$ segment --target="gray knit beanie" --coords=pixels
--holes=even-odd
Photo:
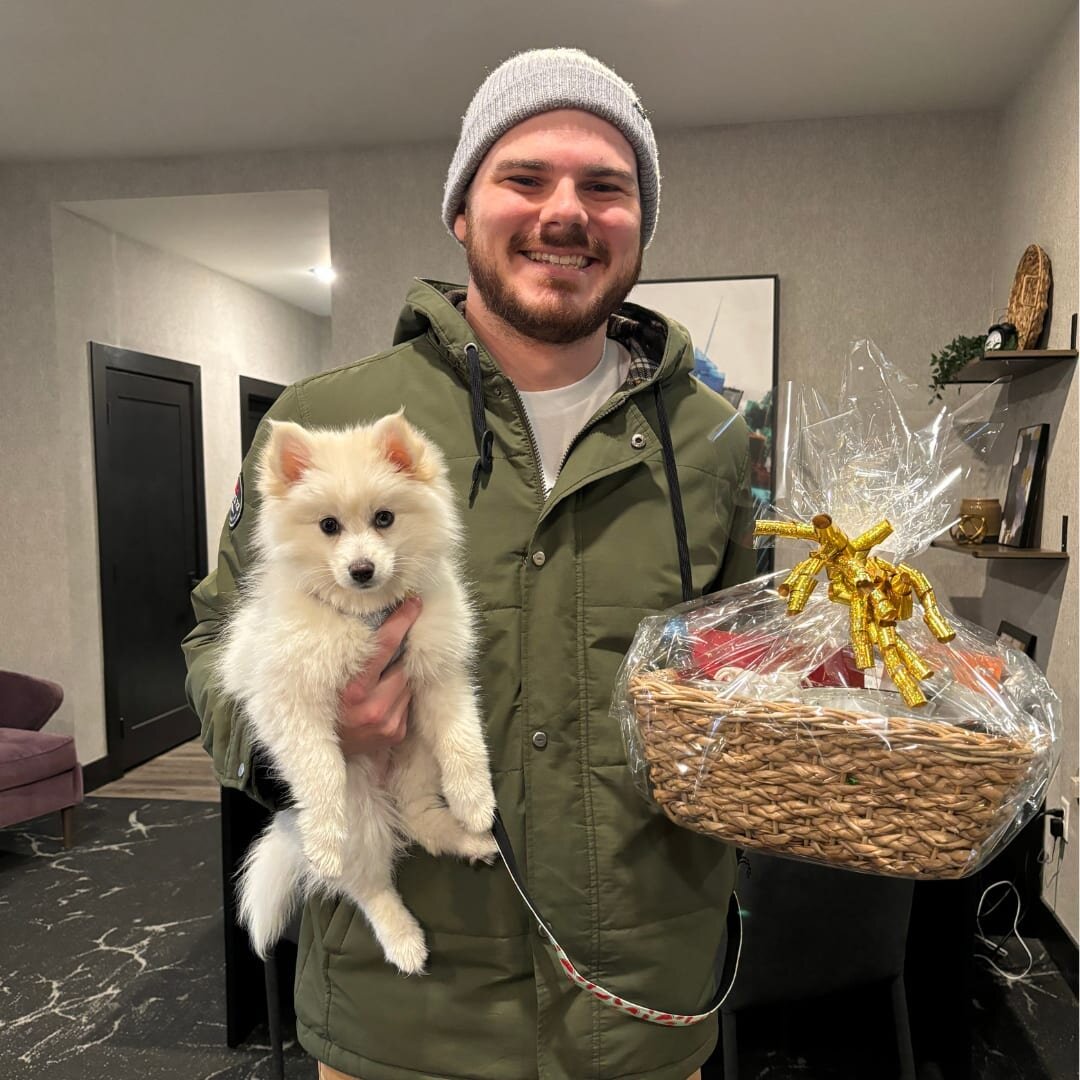
[[[632,86],[599,61],[579,49],[555,48],[529,51],[511,57],[491,73],[477,91],[464,117],[459,142],[448,172],[442,208],[443,222],[451,232],[474,174],[492,145],[514,126],[538,114],[557,109],[572,108],[593,113],[616,127],[633,147],[637,160],[643,247],[651,242],[657,220],[660,186],[657,146],[650,123]]]

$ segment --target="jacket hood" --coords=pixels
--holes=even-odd
[[[393,344],[397,345],[424,335],[432,336],[447,354],[450,363],[462,373],[466,370],[465,346],[476,341],[475,333],[457,307],[465,298],[465,286],[424,279],[414,279],[395,329]],[[626,345],[632,356],[645,358],[654,368],[653,374],[665,380],[684,370],[688,372],[693,369],[694,355],[688,331],[679,323],[651,310],[632,303],[625,303],[609,318],[608,335]],[[492,362],[481,349],[482,367],[490,367]]]

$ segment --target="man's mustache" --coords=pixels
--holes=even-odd
[[[587,250],[590,256],[606,264],[609,260],[609,248],[604,242],[596,238],[590,239],[583,226],[577,224],[564,228],[546,231],[542,229],[537,239],[530,234],[516,234],[511,241],[511,247],[515,252],[538,246],[581,250]]]

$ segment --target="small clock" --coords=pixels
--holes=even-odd
[[[1009,323],[1000,323],[993,326],[988,330],[983,350],[987,352],[998,350],[1017,350],[1018,335],[1016,327]]]

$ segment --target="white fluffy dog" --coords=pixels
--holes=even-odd
[[[388,960],[406,974],[422,972],[428,955],[423,932],[394,887],[394,859],[411,839],[431,853],[491,861],[497,850],[489,831],[495,806],[479,709],[469,671],[477,650],[473,614],[455,571],[462,531],[441,452],[398,413],[345,431],[307,430],[293,423],[274,423],[259,462],[258,487],[262,500],[254,534],[258,556],[224,636],[217,673],[226,692],[238,701],[256,739],[292,792],[293,807],[278,813],[247,855],[240,875],[240,912],[256,951],[264,957],[285,928],[298,900],[316,890],[349,897],[365,915]],[[367,664],[376,646],[375,630],[389,612],[409,596],[422,597],[423,609],[406,637],[403,659],[413,699],[406,738],[393,749],[390,765],[365,755],[343,756],[337,733],[341,691]]]

